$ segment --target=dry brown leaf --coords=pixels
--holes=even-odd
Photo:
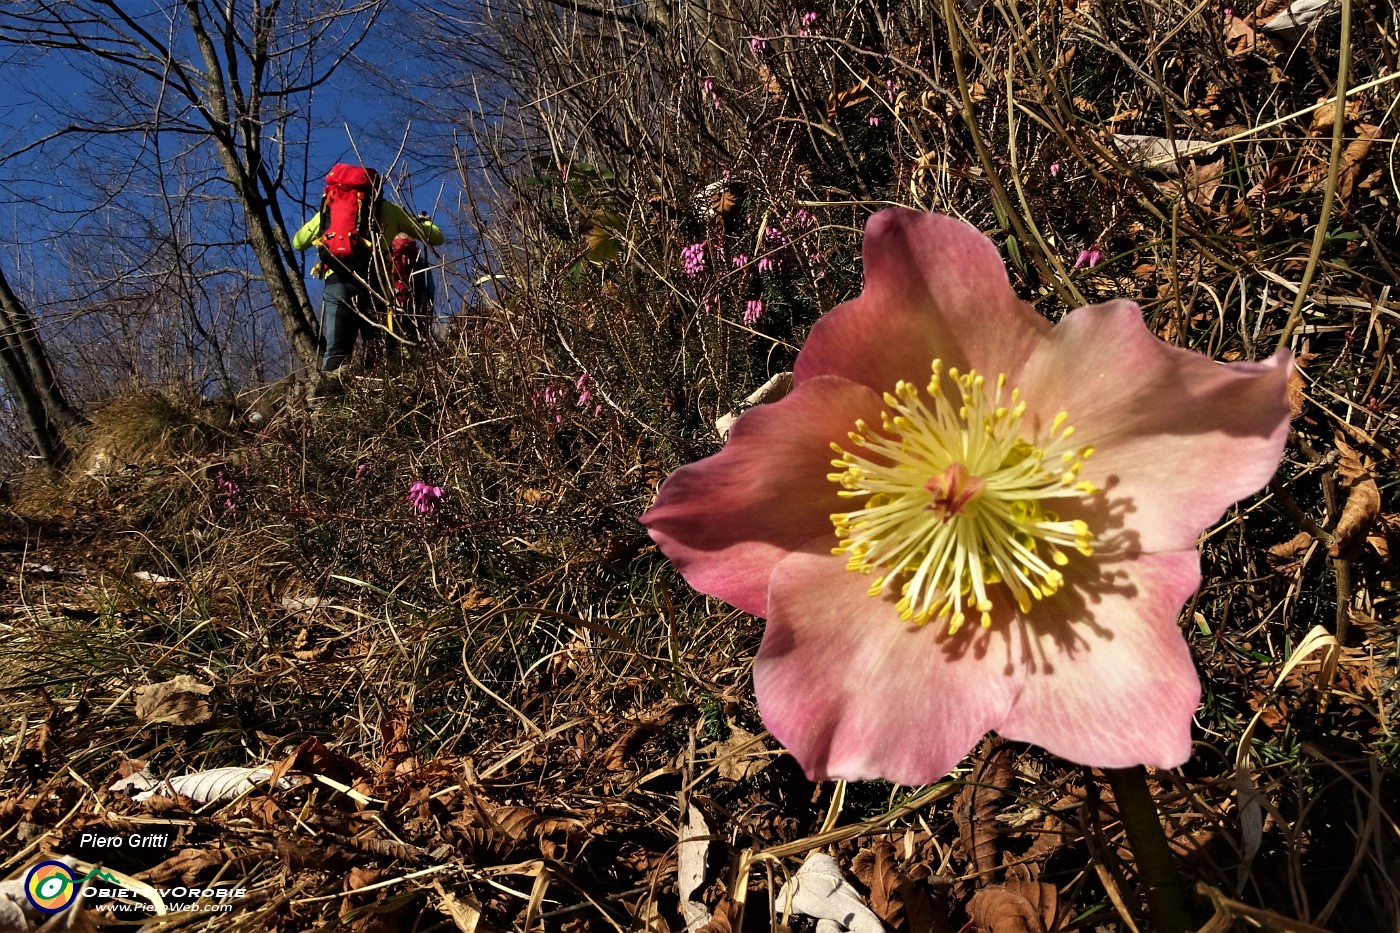
[[[827,108],[828,119],[835,120],[839,113],[867,102],[873,99],[874,95],[868,82],[863,81],[845,90],[828,95]]]
[[[336,639],[320,640],[311,626],[303,626],[294,638],[292,644],[292,654],[295,659],[305,662],[313,662],[325,660],[334,656],[336,649]]]
[[[629,761],[649,737],[656,733],[656,728],[649,723],[632,723],[627,730],[604,751],[602,758],[602,764],[605,769],[615,771],[625,770]]]
[[[1347,144],[1341,156],[1338,180],[1338,193],[1342,200],[1348,200],[1353,193],[1360,174],[1362,163],[1370,151],[1380,131],[1379,124],[1364,124],[1356,127],[1357,137]]]
[[[1232,56],[1243,56],[1254,50],[1258,42],[1256,33],[1249,20],[1233,15],[1227,19],[1225,27],[1224,43],[1227,50]]]
[[[996,822],[999,801],[1005,788],[1010,786],[1013,776],[1010,764],[1003,753],[1005,741],[990,735],[983,743],[976,768],[958,795],[954,808],[954,814],[964,855],[978,874],[984,878],[996,869],[998,845]]]
[[[1027,873],[1022,877],[1014,880],[1009,878],[1004,886],[1009,891],[1024,898],[1039,914],[1042,924],[1046,930],[1054,930],[1057,925],[1057,915],[1059,911],[1058,890],[1053,884],[1031,880]]]
[[[151,885],[171,887],[177,879],[186,886],[196,886],[204,871],[224,865],[229,861],[229,853],[219,848],[188,848],[182,849],[151,868],[138,873],[134,877]]]
[[[1285,576],[1295,573],[1301,565],[1303,558],[1314,539],[1310,533],[1302,531],[1289,540],[1275,545],[1269,548],[1268,562],[1275,571]]]
[[[853,864],[853,868],[860,880],[868,886],[871,911],[892,930],[922,933],[937,928],[936,916],[927,891],[915,883],[899,868],[892,845],[885,843],[857,855],[855,863],[865,863],[865,872],[860,864]]]
[[[1367,536],[1367,542],[1383,560],[1391,560],[1392,556],[1400,552],[1400,513],[1388,513],[1380,516],[1374,534]]]
[[[1329,552],[1330,556],[1337,557],[1359,538],[1363,538],[1380,514],[1381,500],[1378,485],[1373,478],[1356,483],[1351,489],[1334,532],[1334,540]]]
[[[1187,190],[1192,201],[1204,211],[1212,212],[1212,204],[1221,186],[1224,169],[1224,157],[1206,163],[1193,163],[1187,174]]]
[[[993,885],[980,889],[969,902],[967,909],[978,933],[1046,933],[1046,928],[1037,905],[1031,903],[1027,898],[1003,885]]]
[[[764,770],[772,761],[762,740],[738,726],[731,726],[731,734],[726,740],[709,744],[700,750],[700,755],[711,760],[720,776],[735,781],[747,780]]]
[[[1328,553],[1336,558],[1358,539],[1364,539],[1380,515],[1381,496],[1374,472],[1374,460],[1349,444],[1339,430],[1334,437],[1339,456],[1336,471],[1341,483],[1350,490],[1334,532],[1334,541]]]
[[[1310,362],[1316,358],[1317,354],[1299,354],[1295,359],[1293,368],[1289,372],[1287,387],[1287,398],[1289,409],[1290,421],[1295,419],[1301,415],[1307,402],[1306,383],[1302,376],[1302,372]]]
[[[135,691],[135,712],[138,719],[146,723],[168,723],[178,725],[192,725],[208,720],[212,714],[205,698],[212,692],[213,687],[201,683],[189,675],[179,675],[171,680],[161,683],[137,687]]]
[[[528,807],[518,806],[505,806],[495,808],[489,812],[491,820],[500,831],[513,842],[518,843],[528,838],[541,820],[540,815]]]
[[[1339,456],[1337,467],[1337,473],[1344,486],[1352,486],[1369,479],[1374,480],[1375,460],[1352,446],[1341,431],[1336,431],[1333,436]]]
[[[733,212],[738,206],[738,199],[733,191],[726,187],[717,192],[711,199],[711,205],[714,213],[722,216],[726,216]]]
[[[439,885],[436,889],[439,894],[438,906],[453,922],[460,933],[476,933],[481,919],[481,905],[469,892],[463,897],[459,897],[451,891],[447,891]]]
[[[699,929],[696,933],[736,933],[742,914],[742,906],[725,896],[716,906],[709,922]]]

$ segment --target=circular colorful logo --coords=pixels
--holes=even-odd
[[[67,865],[58,861],[45,861],[30,869],[25,880],[25,888],[28,899],[39,910],[48,913],[55,913],[69,907],[76,898],[78,890],[76,877]]]

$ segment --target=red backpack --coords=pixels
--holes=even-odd
[[[418,303],[417,289],[414,280],[414,273],[417,268],[421,254],[418,241],[407,235],[400,234],[391,242],[392,272],[391,276],[394,302],[397,307],[409,310],[415,310]]]
[[[321,231],[315,242],[322,262],[334,272],[367,278],[374,251],[372,237],[378,225],[381,186],[379,175],[374,169],[338,162],[327,175],[320,213]]]

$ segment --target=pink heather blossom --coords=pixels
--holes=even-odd
[[[705,242],[697,242],[682,248],[682,269],[689,277],[694,277],[702,273],[705,268]]]
[[[757,36],[751,36],[749,40],[752,50],[755,54],[762,55],[768,50],[768,44],[766,40]]]
[[[223,499],[225,509],[229,511],[236,511],[238,507],[238,499],[241,492],[241,487],[231,475],[219,469],[216,473],[216,486]]]
[[[818,14],[812,11],[801,13],[799,35],[805,37],[810,35],[810,27],[815,24],[818,18]]]
[[[746,304],[745,310],[743,314],[743,323],[751,326],[759,320],[764,312],[764,302],[760,300],[748,300]]]
[[[776,259],[768,257],[763,257],[758,260],[758,270],[762,273],[779,270],[782,264],[780,259]]]
[[[704,93],[710,100],[715,110],[722,110],[722,105],[719,97],[715,90],[714,79],[706,77],[702,82],[702,88]]]
[[[732,259],[732,265],[736,268],[741,268],[749,263],[749,257],[745,254],[736,254]]]
[[[1055,161],[1049,167],[1049,173],[1053,180],[1058,178],[1062,167],[1060,161]]]
[[[911,785],[939,780],[990,730],[1093,767],[1178,766],[1188,759],[1200,684],[1176,616],[1201,581],[1197,539],[1232,503],[1260,489],[1275,472],[1287,436],[1289,352],[1262,361],[1224,364],[1160,341],[1145,328],[1138,305],[1122,300],[1078,308],[1054,326],[1015,296],[993,243],[956,219],[893,208],[872,216],[864,233],[864,292],[817,321],[796,361],[792,393],[741,415],[721,453],[675,470],[642,520],[659,546],[694,588],[768,620],[753,672],[763,722],[814,779],[879,777]]]
[[[443,497],[445,492],[443,488],[419,481],[414,483],[406,497],[416,511],[425,515],[430,515],[434,513]]]
[[[869,124],[872,126],[878,126],[880,121],[879,115],[871,115],[869,118]]]
[[[1073,270],[1077,270],[1081,268],[1093,268],[1103,261],[1103,253],[1099,247],[1095,246],[1088,249],[1081,250],[1073,266]]]

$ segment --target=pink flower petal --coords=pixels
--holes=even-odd
[[[1164,768],[1180,766],[1191,756],[1191,722],[1200,697],[1199,681],[1186,642],[1176,623],[1180,608],[1200,582],[1199,558],[1193,549],[1103,563],[1098,581],[1080,581],[1033,608],[1027,627],[1031,646],[1023,690],[998,732],[1009,739],[1033,743],[1073,762],[1099,767],[1123,767],[1144,763]]]
[[[877,422],[882,400],[870,389],[835,377],[820,377],[800,386],[780,401],[750,409],[734,423],[727,446],[715,456],[678,468],[661,486],[654,505],[641,519],[652,537],[694,588],[760,617],[767,615],[768,579],[776,564],[801,543],[824,534],[830,547],[836,544],[830,514],[842,510],[843,504],[827,474],[832,471],[830,442],[844,442],[860,416]]]
[[[869,577],[845,570],[845,558],[830,555],[828,538],[822,537],[780,563],[773,574],[767,626],[754,669],[756,695],[765,726],[795,755],[811,779],[881,777],[906,785],[938,781],[971,750],[983,734],[1001,723],[1019,693],[1023,677],[1021,629],[1003,617],[990,631],[971,624],[951,638],[945,625],[910,626],[901,622],[891,600],[868,597]]]
[[[1286,440],[1288,424],[1286,388],[1292,357],[1286,350],[1262,362],[1219,364],[1202,355],[1168,345],[1147,331],[1136,303],[1117,301],[1074,310],[1058,325],[1029,359],[1019,384],[1030,410],[1027,423],[1050,421],[1060,409],[1069,412],[1068,423],[1076,428],[1075,440],[1097,448],[1084,468],[1084,477],[1105,489],[1108,500],[1124,505],[1121,547],[1149,553],[1194,548],[1201,532],[1220,517],[1231,504],[1263,487],[1275,472]]]
[[[922,385],[929,377],[931,360],[941,357],[946,367],[975,368],[992,378],[1002,371],[1014,377],[1051,325],[1012,292],[1004,266],[993,243],[967,224],[953,218],[898,208],[875,213],[867,223],[863,252],[866,286],[861,296],[832,310],[816,322],[795,364],[795,384],[822,374],[838,375],[884,392],[902,378]]]

